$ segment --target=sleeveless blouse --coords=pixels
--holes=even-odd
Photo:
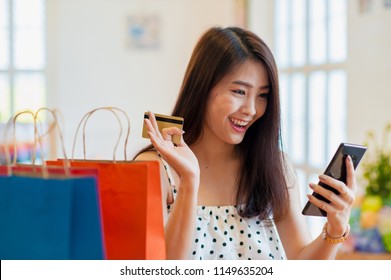
[[[281,260],[286,259],[285,251],[281,243],[277,229],[273,221],[262,221],[257,217],[245,218],[240,216],[241,206],[197,206],[196,226],[193,238],[192,247],[186,259],[195,260],[253,260],[257,259],[268,260]],[[161,158],[166,172],[173,196],[174,200],[173,204],[167,206],[169,215],[172,208],[175,207],[175,200],[177,191],[170,168],[166,162]]]

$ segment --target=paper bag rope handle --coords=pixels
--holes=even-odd
[[[16,113],[8,122],[4,134],[4,138],[6,139],[9,133],[9,130],[12,124],[13,128],[13,135],[12,140],[14,152],[14,157],[11,163],[11,158],[8,147],[5,151],[7,166],[7,171],[8,175],[12,175],[12,166],[15,166],[17,163],[17,146],[16,131],[16,127],[17,119],[21,116],[26,114],[30,115],[33,119],[34,134],[33,139],[34,137],[33,146],[31,160],[34,167],[36,161],[37,147],[39,143],[41,150],[43,146],[41,140],[42,136],[38,136],[37,123],[37,114],[30,110],[26,110]],[[45,165],[45,161],[43,161],[43,177],[47,177],[48,175],[47,169]],[[48,133],[53,127],[53,123],[49,127]],[[54,124],[58,123],[55,118]],[[49,109],[44,108],[48,111]]]
[[[67,156],[63,138],[63,135],[59,125],[58,116],[57,118],[58,111],[54,109],[50,109],[45,107],[41,107],[43,108],[38,109],[35,114],[35,120],[38,118],[40,112],[44,111],[48,112],[52,115],[53,121],[46,132],[39,135],[38,130],[38,126],[35,121],[35,134],[37,137],[38,142],[40,145],[40,147],[43,147],[42,142],[41,143],[42,138],[52,130],[57,127],[58,135],[59,135],[61,148],[64,159],[63,164],[64,170],[67,177],[71,176],[69,160]],[[46,163],[44,159],[42,164],[44,172],[47,172]],[[47,175],[48,177],[48,174],[44,174]]]
[[[84,115],[78,126],[76,131],[72,148],[72,161],[74,158],[74,152],[77,138],[79,130],[82,124],[83,124],[83,152],[84,160],[86,160],[86,139],[85,135],[86,135],[85,131],[87,122],[91,115],[97,111],[102,110],[107,110],[112,112],[116,118],[119,124],[120,131],[119,134],[118,139],[114,148],[113,155],[113,162],[117,161],[116,160],[116,152],[120,141],[122,137],[122,124],[121,120],[116,112],[117,111],[121,112],[125,117],[127,121],[127,131],[124,144],[124,156],[125,162],[127,159],[127,145],[130,133],[130,120],[126,112],[123,110],[119,108],[115,107],[99,107],[88,112]]]
[[[29,110],[25,110],[17,113],[11,118],[8,121],[5,128],[3,136],[4,136],[4,148],[7,170],[7,175],[10,176],[12,175],[12,166],[16,165],[17,159],[17,155],[16,134],[16,123],[18,118],[22,115],[27,115],[25,114],[31,115],[34,121],[34,126],[35,128],[35,123],[36,121],[35,116],[33,111]],[[8,140],[9,132],[11,126],[11,124],[13,129],[12,140],[14,152],[14,156],[12,162],[11,161],[11,157],[9,148],[8,144]],[[32,161],[35,162],[36,154],[36,140],[35,129],[34,131],[34,140],[32,157]]]
[[[43,150],[42,138],[47,134],[54,128],[57,127],[60,139],[60,141],[64,158],[64,170],[66,176],[70,176],[69,164],[65,149],[62,133],[58,123],[58,119],[55,111],[47,108],[43,107],[34,112],[30,110],[26,110],[16,113],[8,122],[5,129],[4,134],[4,139],[6,139],[8,135],[9,131],[11,125],[13,125],[13,139],[14,157],[11,164],[11,158],[9,150],[6,146],[5,150],[7,170],[7,175],[10,176],[12,175],[12,166],[15,166],[17,162],[16,127],[16,123],[19,116],[27,114],[31,115],[34,121],[34,141],[32,155],[32,165],[35,166],[37,145],[38,143],[40,147]],[[53,121],[46,132],[39,135],[37,122],[39,113],[44,110],[50,113],[53,117]],[[42,161],[42,171],[44,179],[49,177],[46,163],[44,159]]]

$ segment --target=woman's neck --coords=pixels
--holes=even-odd
[[[229,144],[221,142],[217,143],[213,141],[203,141],[201,140],[191,145],[190,147],[195,154],[200,164],[209,165],[214,165],[220,163],[225,163],[230,162],[238,159],[238,151],[236,146]]]

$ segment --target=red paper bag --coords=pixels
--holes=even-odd
[[[107,258],[116,260],[123,259],[165,259],[165,248],[162,203],[159,163],[157,161],[143,162],[139,161],[123,162],[100,161],[90,160],[74,160],[70,162],[71,166],[80,167],[90,167],[99,169],[99,190],[101,205],[104,238]],[[48,164],[62,164],[61,159],[56,162],[48,160]]]
[[[126,150],[130,129],[130,122],[128,116],[123,110],[113,107],[103,107],[92,110],[84,115],[76,130],[72,152],[72,158],[69,162],[71,166],[97,168],[99,172],[98,178],[101,203],[104,239],[107,257],[109,259],[165,259],[165,247],[162,202],[160,179],[160,170],[158,161],[143,162],[126,160]],[[87,122],[93,114],[101,109],[113,113],[120,125],[120,133],[113,154],[113,161],[101,160],[90,160],[86,159],[85,131]],[[127,130],[124,146],[124,161],[116,161],[114,156],[123,131],[121,120],[118,115],[118,111],[127,118]],[[73,156],[78,132],[83,126],[83,145],[84,159],[75,161]],[[49,164],[62,164],[62,159],[55,162],[49,162]]]

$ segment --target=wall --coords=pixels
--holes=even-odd
[[[391,22],[391,8],[384,8],[383,1],[372,1],[373,5],[369,11],[365,13],[361,13],[358,5],[358,1],[349,1],[349,19],[348,24],[349,28],[348,41],[348,82],[349,96],[348,133],[350,141],[361,142],[365,141],[366,134],[369,130],[373,130],[378,134],[382,133],[383,128],[387,122],[391,122],[391,44],[391,34],[390,30]]]
[[[173,108],[192,49],[202,32],[208,27],[216,24],[225,26],[235,24],[237,17],[236,6],[238,2],[233,0],[60,0],[49,0],[47,9],[48,19],[48,106],[59,109],[63,114],[65,145],[70,155],[76,127],[82,118],[89,110],[103,106],[116,106],[126,111],[131,119],[131,133],[128,147],[129,155],[149,142],[141,138],[143,112],[149,110],[168,115]],[[88,122],[86,133],[87,157],[92,158],[100,157],[111,158],[119,130],[115,118],[107,112],[98,112]],[[127,18],[133,15],[157,15],[160,20],[160,47],[156,49],[132,49],[127,44]],[[81,156],[81,137],[79,137],[76,146],[75,158]],[[123,147],[121,142],[117,158],[122,158]]]

